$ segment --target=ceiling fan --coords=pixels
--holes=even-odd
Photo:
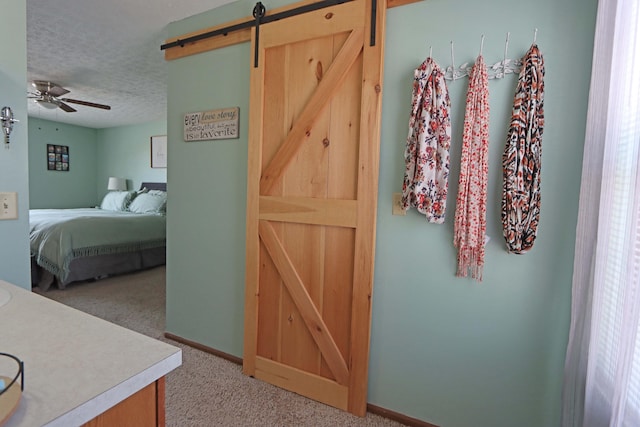
[[[108,110],[110,110],[111,106],[86,101],[60,97],[68,93],[68,90],[53,82],[41,80],[36,80],[32,82],[32,86],[35,88],[35,92],[29,92],[28,99],[33,99],[40,105],[48,109],[60,108],[66,112],[73,112],[78,111],[66,103],[80,104],[80,105]]]

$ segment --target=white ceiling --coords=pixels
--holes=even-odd
[[[160,47],[167,38],[167,24],[231,2],[231,0],[27,0],[27,76],[29,84],[34,80],[46,80],[54,82],[70,91],[65,97],[112,106],[110,111],[70,103],[78,112],[67,113],[60,109],[48,110],[29,99],[28,116],[94,128],[105,128],[166,119],[167,65]]]

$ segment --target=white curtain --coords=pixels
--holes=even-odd
[[[640,176],[638,170],[640,138],[640,45],[638,29],[640,9],[639,0],[599,0],[584,153],[573,279],[571,325],[565,365],[562,422],[563,427],[640,426],[640,336],[639,332],[640,302]]]

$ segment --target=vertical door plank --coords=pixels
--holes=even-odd
[[[262,126],[264,130],[261,149],[262,155],[262,167],[269,162],[274,155],[281,140],[287,133],[288,129],[284,123],[286,119],[286,111],[285,92],[287,85],[287,75],[285,67],[285,60],[287,53],[285,47],[274,47],[265,50],[264,57],[264,99],[269,108],[264,108]],[[274,360],[281,361],[282,331],[282,320],[280,316],[283,298],[282,294],[283,288],[277,269],[268,256],[265,248],[261,246],[260,259],[258,323],[258,343],[257,354]]]
[[[380,124],[382,91],[385,23],[386,19],[385,0],[376,0],[377,5],[376,24],[377,34],[375,47],[365,43],[363,61],[362,105],[360,123],[360,138],[358,192],[359,215],[355,246],[355,255],[351,342],[351,380],[349,390],[349,411],[357,415],[364,416],[366,412],[367,381],[370,337],[371,305],[375,252],[375,232],[378,186]],[[371,16],[371,2],[366,2],[367,16]],[[370,34],[370,21],[365,23],[365,33]]]
[[[326,48],[321,40],[293,42],[288,45],[287,70],[287,111],[289,123],[295,123],[308,101],[318,86],[316,62],[324,60]],[[303,224],[289,223],[284,225],[279,237],[314,303],[322,303],[317,289],[321,287],[314,270],[315,263],[309,263],[308,259],[323,261],[318,256],[319,248],[322,244],[321,228]],[[327,120],[319,116],[314,125],[313,134],[299,150],[298,154],[283,172],[281,177],[283,196],[290,197],[324,197],[324,191],[316,185],[318,172],[323,168],[316,166],[316,159],[323,154],[316,144],[317,136]],[[320,353],[293,299],[286,299],[282,315],[287,317],[287,321],[283,321],[284,344],[283,351],[283,362],[309,372],[318,373],[320,363]]]
[[[291,292],[286,285],[286,278],[283,278],[283,292],[284,296],[281,316],[282,320],[282,362],[302,370],[315,373],[319,370],[319,350],[308,328],[300,308]],[[306,286],[304,280],[310,280],[305,259],[308,253],[312,252],[311,248],[306,248],[303,239],[306,234],[303,230],[309,225],[291,224],[285,224],[280,240],[285,247],[291,263],[299,273],[301,286]],[[282,269],[278,268],[280,274],[282,275]],[[270,255],[273,260],[273,254],[270,250]]]
[[[252,52],[259,49],[259,66],[251,69],[250,99],[252,100],[249,113],[249,121],[258,125],[249,127],[248,137],[247,174],[246,233],[245,280],[245,305],[243,363],[243,372],[247,375],[253,376],[255,372],[255,361],[257,354],[257,335],[259,302],[260,248],[258,225],[259,213],[259,199],[260,179],[262,167],[262,153],[264,98],[264,50],[261,45],[257,46],[255,40],[255,27],[252,31]]]
[[[325,249],[326,259],[324,302],[322,316],[344,360],[350,360],[350,350],[349,346],[351,329],[352,280],[353,274],[353,257],[344,255],[349,251],[353,255],[355,230],[347,228],[330,227],[326,230],[327,242]],[[333,372],[324,360],[319,374],[330,378]]]
[[[278,272],[276,267],[271,260],[265,247],[261,243],[260,252],[260,284],[257,335],[257,355],[273,360],[281,361],[281,345],[282,337],[280,313],[282,304],[282,297],[283,286]]]
[[[282,141],[289,131],[291,125],[289,115],[288,97],[289,85],[289,71],[286,65],[289,54],[288,46],[279,46],[266,49],[264,53],[264,104],[263,121],[260,125],[264,129],[263,138],[261,142],[262,160],[260,174],[273,159]],[[255,106],[251,101],[251,107]]]
[[[354,233],[353,229],[334,227],[326,227],[326,246],[325,251],[326,263],[324,299],[323,316],[343,356],[348,361],[350,356],[351,311],[353,267]],[[358,152],[359,138],[360,95],[354,96],[348,91],[337,91],[331,102],[331,124],[329,142],[329,158],[330,170],[328,176],[328,197],[334,199],[355,200],[357,196]],[[362,74],[362,55],[360,54],[343,83],[344,87],[360,87]],[[346,40],[347,34],[334,35],[334,56],[338,53]],[[324,362],[320,375],[330,375],[330,370]]]

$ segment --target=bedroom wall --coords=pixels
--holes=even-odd
[[[0,108],[7,106],[11,107],[15,116],[20,122],[15,124],[11,136],[10,148],[5,147],[4,140],[0,138],[0,192],[18,192],[18,219],[0,221],[0,258],[0,279],[13,283],[26,289],[30,288],[28,221],[29,193],[27,129],[28,125],[26,91],[26,1],[0,0],[0,40],[7,41],[0,44],[0,104]]]
[[[96,129],[46,120],[31,116],[29,122],[29,166],[30,208],[78,208],[95,206],[99,201],[96,192],[96,172],[98,164],[97,139],[97,133]],[[69,171],[55,171],[47,169],[47,144],[64,145],[69,147],[69,154],[70,164]]]
[[[446,427],[534,427],[559,425],[564,357],[569,327],[571,282],[580,175],[597,0],[541,0],[494,0],[490,2],[431,0],[389,10],[387,22],[377,237],[368,397],[372,404]],[[413,210],[405,216],[391,216],[392,193],[400,191],[404,169],[403,154],[407,130],[413,72],[433,48],[433,56],[445,67],[450,62],[450,41],[454,40],[456,63],[473,62],[479,50],[481,34],[485,34],[484,55],[488,65],[502,60],[506,33],[511,32],[509,57],[521,57],[531,44],[535,27],[539,29],[537,39],[546,60],[546,79],[542,206],[539,236],[531,253],[519,256],[507,254],[501,234],[500,217],[501,156],[517,77],[490,82],[491,134],[487,232],[489,237],[483,283],[455,277],[456,254],[452,245],[454,205],[459,171],[461,135],[467,79],[451,83],[453,137],[447,222],[443,225],[430,224]],[[244,44],[169,62],[168,111],[170,211],[168,218],[167,331],[237,356],[242,356],[246,174],[250,46]],[[240,139],[186,143],[182,141],[183,113],[232,106],[240,106]],[[240,1],[170,25],[170,37],[251,15],[254,2]],[[265,4],[268,10],[286,3],[270,1]]]
[[[98,166],[96,176],[97,193],[99,202],[106,192],[107,181],[110,176],[127,178],[129,190],[138,189],[141,182],[166,182],[167,168],[151,168],[150,161],[151,156],[150,147],[150,136],[166,134],[166,120],[133,125],[101,129],[97,130],[97,150]]]
[[[30,117],[29,126],[29,150],[30,208],[60,208],[91,207],[99,204],[106,191],[108,177],[113,176],[128,178],[128,189],[137,189],[142,181],[166,182],[166,169],[150,168],[150,136],[166,134],[166,120],[118,127],[99,129],[90,128]],[[47,171],[45,154],[47,144],[65,145],[69,146],[71,166],[69,172]]]

